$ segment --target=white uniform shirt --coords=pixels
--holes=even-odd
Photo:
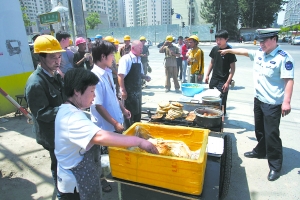
[[[95,64],[93,68],[91,71],[99,78],[99,82],[96,86],[95,93],[95,97],[93,102],[90,108],[91,112],[91,120],[98,126],[102,129],[104,130],[111,131],[115,131],[115,130],[114,126],[105,120],[99,113],[96,109],[96,105],[102,105],[113,118],[121,124],[123,123],[123,116],[118,99],[117,100],[115,86],[113,80],[111,69],[107,68],[104,70],[96,65]],[[110,78],[110,83],[109,81]]]
[[[129,72],[131,68],[132,63],[140,63],[141,65],[141,74],[144,74],[142,62],[141,64],[141,58],[136,56],[131,52],[121,57],[119,61],[118,74],[122,74],[126,77]]]
[[[294,62],[292,57],[287,53],[282,50],[278,45],[270,54],[266,54],[260,49],[256,51],[252,50],[247,52],[251,60],[254,60],[254,79],[255,97],[261,101],[265,103],[278,105],[283,103],[284,97],[284,93],[285,85],[284,78],[294,78]]]
[[[89,150],[92,146],[88,145],[90,141],[99,130],[101,129],[88,119],[85,113],[70,104],[62,104],[59,108],[55,121],[55,154],[58,162],[57,171],[57,185],[60,192],[67,193],[73,193],[76,186],[78,190],[76,179],[70,169],[77,166],[81,162],[83,158],[84,153]]]
[[[176,55],[177,58],[181,57],[182,57],[182,48],[184,44],[184,42],[181,46],[179,43],[174,45],[175,46],[179,49],[180,55],[179,57],[177,56]]]

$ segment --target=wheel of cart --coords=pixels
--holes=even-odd
[[[231,173],[232,163],[232,139],[230,135],[229,134],[225,134],[224,137],[224,151],[221,157],[220,175],[219,192],[219,199],[224,199],[226,196],[228,192],[230,184]]]

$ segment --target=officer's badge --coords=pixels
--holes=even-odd
[[[285,63],[285,68],[288,70],[292,70],[293,68],[293,63],[290,61],[289,61]]]
[[[276,62],[274,61],[270,61],[271,64],[276,64]]]
[[[282,56],[284,57],[288,54],[282,50],[278,50],[278,53]]]

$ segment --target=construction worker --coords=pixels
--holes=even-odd
[[[51,160],[51,166],[52,176],[57,189],[57,160],[54,153],[54,134],[55,136],[54,125],[55,119],[60,105],[64,103],[67,99],[65,95],[62,78],[60,74],[56,71],[59,69],[61,60],[61,53],[65,52],[56,38],[50,35],[42,35],[37,37],[34,43],[34,53],[39,55],[40,64],[34,72],[30,76],[27,81],[25,88],[25,93],[28,105],[31,111],[33,119],[33,131],[36,136],[36,142],[49,152]],[[58,191],[57,196],[60,200],[60,194]]]
[[[75,68],[80,68],[78,67],[84,68],[90,70],[92,69],[93,65],[92,55],[89,53],[85,51],[87,51],[86,46],[86,41],[84,38],[80,37],[78,37],[75,42],[76,46],[78,46],[78,50],[74,55],[73,63]]]
[[[95,36],[95,43],[99,43],[103,40],[103,36],[98,34],[98,35]]]
[[[143,46],[143,50],[141,56],[140,54],[142,64],[143,66],[144,74],[147,75],[148,67],[148,61],[149,51],[147,46],[145,46],[146,41],[146,37],[142,36],[140,38],[141,43],[142,41]],[[143,86],[146,86],[146,82],[147,81],[143,80]]]
[[[120,49],[120,53],[121,57],[125,55],[126,54],[127,54],[131,51],[131,47],[130,42],[131,39],[129,35],[125,35],[124,37],[124,41],[125,45]]]
[[[116,69],[118,70],[119,63],[120,57],[121,59],[119,48],[119,42],[116,38],[114,41],[114,43],[116,50],[114,54],[114,57],[116,65]],[[117,97],[121,96],[119,94],[119,89],[120,87],[118,82],[118,78],[117,76],[115,80],[115,76],[114,78],[114,82],[116,85],[116,89]]]
[[[199,39],[196,35],[192,35],[188,38],[189,46],[192,49],[186,54],[188,54],[187,59],[188,65],[192,66],[191,67],[191,73],[190,82],[193,83],[202,83],[203,78],[204,74],[204,54],[202,50],[198,47]]]
[[[58,72],[62,75],[60,76],[64,77],[64,74],[69,70],[73,68],[73,61],[74,53],[70,50],[66,48],[69,47],[70,43],[69,40],[71,36],[68,32],[62,31],[58,31],[56,34],[56,38],[59,42],[61,47],[66,51],[61,53],[61,61],[60,66]]]
[[[104,40],[109,42],[114,43],[114,38],[111,36],[106,36],[104,39]]]
[[[39,60],[39,56],[38,55],[34,53],[34,48],[32,48],[31,50],[30,48],[33,63],[34,65],[34,69],[36,69],[40,62]],[[32,37],[32,41],[35,42],[36,38],[41,35],[39,34],[36,35]]]
[[[164,62],[165,68],[165,73],[166,77],[165,84],[165,92],[169,92],[171,87],[170,79],[173,78],[175,90],[176,93],[180,93],[180,87],[177,76],[178,74],[176,57],[180,56],[180,53],[178,48],[172,44],[173,40],[173,37],[169,35],[169,36],[166,37],[166,41],[165,42],[159,50],[160,53],[164,53],[165,55],[165,64]]]

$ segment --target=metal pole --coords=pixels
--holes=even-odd
[[[255,1],[256,0],[253,0],[253,5],[252,18],[252,26],[251,27],[253,28],[254,15]]]
[[[71,1],[71,5],[73,17],[74,21],[73,24],[75,32],[75,36],[78,37],[82,37],[86,38],[87,36],[85,22],[83,7],[82,1],[80,0],[68,0]]]
[[[221,1],[220,4],[220,9],[219,13],[220,11],[219,16],[220,14],[219,19],[220,17],[219,24],[219,30],[221,30],[221,18],[222,20],[221,13]]]
[[[190,23],[189,26],[190,24],[189,29],[189,35],[191,35],[191,13],[192,1],[190,4],[189,10],[190,18],[189,22],[190,20]]]

